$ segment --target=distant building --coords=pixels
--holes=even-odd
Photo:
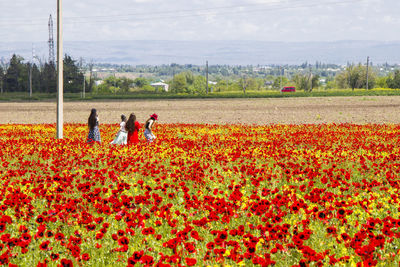
[[[156,88],[161,88],[164,90],[162,91],[168,92],[169,88],[169,85],[165,83],[161,82],[154,82],[156,83],[151,83],[150,85],[155,88],[158,89]]]
[[[273,85],[273,81],[269,80],[266,80],[264,83],[265,86],[272,86]]]

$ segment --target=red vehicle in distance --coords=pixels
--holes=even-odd
[[[283,87],[281,90],[281,92],[295,92],[295,90],[296,92],[295,87],[291,86],[286,86],[288,87]]]

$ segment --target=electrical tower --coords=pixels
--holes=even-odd
[[[53,23],[51,13],[50,15],[48,24],[49,32],[49,38],[48,42],[49,46],[49,63],[51,64],[55,64],[54,44],[53,33]]]

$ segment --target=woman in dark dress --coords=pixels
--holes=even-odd
[[[101,143],[101,138],[99,128],[99,122],[98,115],[96,109],[93,108],[88,119],[88,123],[89,131],[87,141],[90,145],[91,144],[95,142]]]

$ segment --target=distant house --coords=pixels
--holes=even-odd
[[[161,82],[157,82],[149,84],[156,89],[161,88],[164,90],[162,91],[168,92],[169,88],[169,85],[165,83]]]
[[[98,86],[104,83],[104,81],[102,80],[96,80],[95,83],[96,86]]]
[[[272,86],[273,85],[273,81],[269,80],[266,80],[264,84],[266,86]]]

